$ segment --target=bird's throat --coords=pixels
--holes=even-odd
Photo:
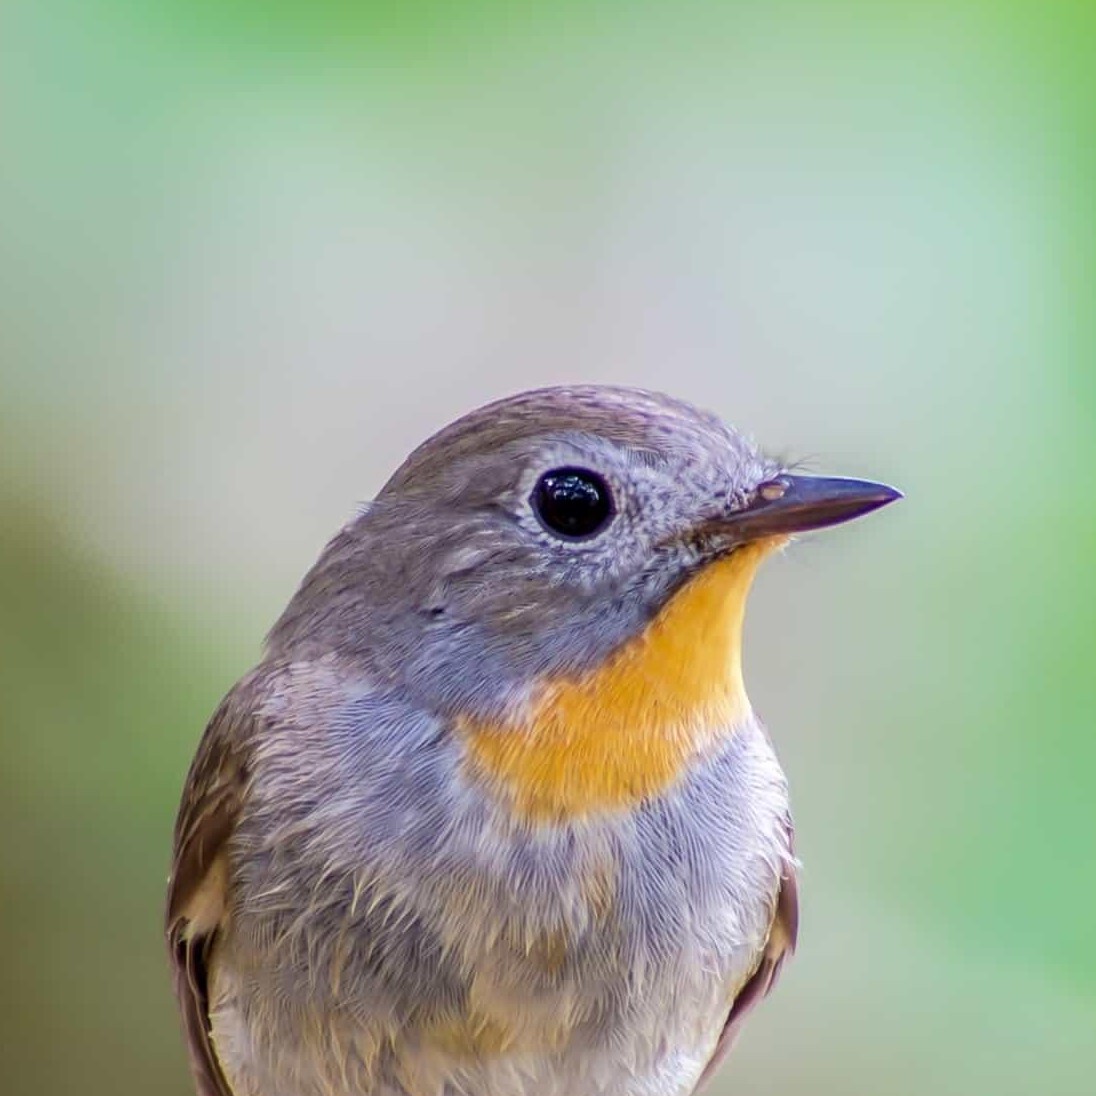
[[[564,821],[601,811],[624,809],[661,792],[677,780],[695,758],[731,734],[751,712],[742,676],[741,649],[745,603],[759,563],[785,538],[771,538],[744,546],[708,565],[676,592],[650,624],[597,668],[581,676],[542,682],[521,718],[505,725],[467,721],[463,726],[470,764],[476,776],[489,782],[517,814],[533,822]]]

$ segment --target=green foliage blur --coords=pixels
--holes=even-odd
[[[1096,367],[1092,300],[1096,251],[1096,19],[1090,5],[773,3],[313,4],[10,0],[0,13],[0,835],[0,1087],[6,1095],[189,1093],[159,930],[172,822],[185,770],[209,712],[258,653],[263,634],[328,536],[426,434],[483,400],[536,384],[585,379],[661,387],[718,410],[770,448],[815,470],[886,479],[908,493],[901,506],[795,546],[759,580],[748,627],[747,680],[792,778],[804,870],[802,951],[743,1039],[713,1092],[887,1096],[1080,1096],[1096,1091],[1096,692]]]

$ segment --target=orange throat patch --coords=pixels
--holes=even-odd
[[[778,536],[751,543],[708,565],[676,593],[648,626],[595,669],[578,677],[542,682],[522,717],[506,725],[467,720],[461,723],[473,772],[500,792],[516,814],[531,822],[564,821],[597,811],[626,808],[660,792],[676,780],[695,757],[731,735],[751,712],[742,674],[741,645],[746,600],[760,561],[787,539]]]

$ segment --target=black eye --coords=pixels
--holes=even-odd
[[[560,536],[572,539],[580,539],[594,535],[607,525],[613,514],[612,496],[606,482],[596,473],[579,468],[562,468],[545,473],[538,481],[530,499],[534,510],[545,527]]]

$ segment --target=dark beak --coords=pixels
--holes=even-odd
[[[852,479],[805,476],[782,474],[760,485],[752,501],[744,508],[730,513],[718,521],[720,526],[735,534],[744,542],[774,535],[799,533],[835,525],[866,514],[902,497],[901,492],[883,484]]]

